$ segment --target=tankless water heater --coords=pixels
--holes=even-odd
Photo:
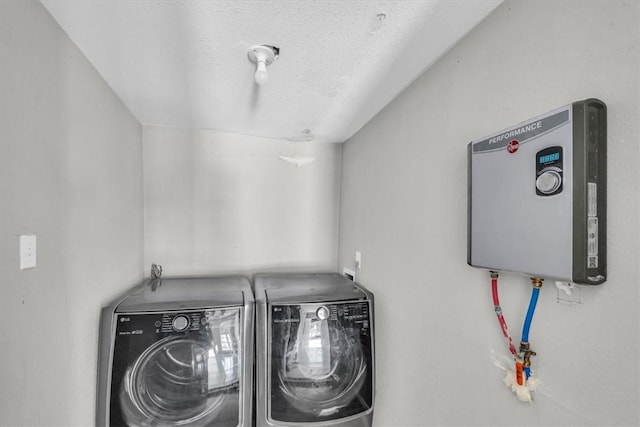
[[[563,107],[488,136],[471,142],[468,147],[468,265],[495,270],[518,272],[533,276],[582,284],[600,284],[606,280],[606,105],[598,99],[588,99]]]

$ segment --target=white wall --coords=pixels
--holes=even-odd
[[[376,293],[377,393],[376,426],[471,425],[639,425],[639,297],[638,288],[640,175],[639,171],[639,1],[573,1],[507,1],[343,147],[343,182],[341,204],[339,264],[351,266],[355,249],[362,251],[361,281]],[[600,287],[582,288],[582,304],[571,306],[556,303],[557,291],[550,282],[543,287],[530,338],[536,352],[533,365],[544,384],[532,405],[520,403],[501,382],[502,373],[491,360],[508,355],[493,311],[488,273],[466,266],[466,146],[469,141],[569,103],[594,96],[608,103],[609,137],[608,226],[609,280]],[[530,292],[528,278],[505,274],[501,280],[501,301],[513,336],[518,339]]]
[[[639,130],[638,1],[508,1],[342,148],[344,157],[338,264],[350,266],[354,250],[363,251],[361,281],[376,293],[378,375],[376,425],[638,425],[639,296],[637,287],[639,244]],[[153,261],[164,265],[167,274],[290,269],[333,269],[336,264],[340,162],[340,146],[288,143],[215,132],[144,128],[144,198],[142,167],[141,128],[38,2],[0,1],[0,425],[92,425],[94,416],[95,364],[99,307],[122,290],[137,282]],[[534,405],[521,405],[501,383],[502,374],[490,358],[506,354],[493,312],[486,273],[466,266],[466,144],[470,140],[564,104],[591,96],[602,98],[609,106],[609,281],[598,288],[582,288],[582,305],[558,305],[555,290],[545,284],[530,337],[539,354],[533,361],[544,384]],[[516,338],[530,293],[526,279],[504,274],[501,285],[503,308]],[[38,236],[38,268],[18,271],[18,235],[32,232]],[[279,154],[317,157],[315,162],[299,169],[276,158]],[[143,199],[146,236],[143,256]]]
[[[38,1],[0,1],[0,426],[86,426],[94,423],[94,411],[98,318],[100,307],[117,294],[142,278],[143,219],[141,127]],[[37,234],[37,268],[19,272],[18,235],[28,233]]]
[[[335,271],[337,258],[341,145],[282,141],[208,130],[191,130],[155,127],[144,127],[145,251],[145,267],[154,262],[163,266],[165,276],[217,274],[234,272],[247,273],[278,270]],[[312,163],[299,167],[281,160],[280,156],[315,158]]]

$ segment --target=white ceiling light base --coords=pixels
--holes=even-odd
[[[279,48],[267,45],[255,45],[249,49],[248,56],[251,61],[257,64],[256,71],[254,75],[255,80],[258,85],[262,85],[268,81],[268,74],[266,70],[266,66],[269,65],[278,58],[279,52]]]

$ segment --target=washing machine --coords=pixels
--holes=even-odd
[[[282,274],[258,275],[253,279],[256,302],[256,422],[257,427],[316,425],[350,427],[372,426],[374,403],[374,384],[375,368],[373,314],[373,294],[360,285],[349,280],[338,274],[325,273],[321,274]]]
[[[225,427],[248,426],[252,424],[254,327],[254,299],[250,281],[242,276],[203,278],[149,278],[102,310],[99,350],[96,422],[97,426],[216,426]]]

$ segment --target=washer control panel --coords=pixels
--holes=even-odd
[[[563,148],[560,146],[549,147],[539,151],[536,155],[536,194],[540,196],[551,196],[561,193],[563,189]]]
[[[173,318],[172,325],[173,329],[177,331],[182,331],[188,328],[191,322],[190,321],[189,317],[188,317],[184,315],[180,315]]]
[[[162,314],[162,318],[161,322],[156,322],[156,333],[165,333],[189,331],[195,331],[200,330],[201,324],[204,320],[203,318],[206,313],[201,311],[189,311],[191,312],[173,313],[171,312]]]
[[[320,306],[316,311],[316,315],[319,320],[325,320],[329,317],[330,313],[329,309],[325,306]]]

